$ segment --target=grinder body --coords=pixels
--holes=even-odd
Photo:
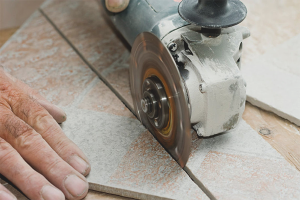
[[[212,136],[235,128],[241,119],[245,108],[246,94],[246,84],[241,74],[240,65],[244,39],[250,36],[248,29],[240,26],[228,24],[226,20],[216,29],[210,29],[193,24],[183,19],[179,13],[181,9],[186,12],[184,5],[192,3],[210,2],[211,1],[186,0],[180,4],[178,0],[131,0],[127,9],[119,13],[112,13],[105,9],[105,0],[98,0],[115,26],[132,47],[130,70],[130,85],[136,114],[139,119],[149,130],[180,165],[184,167],[188,159],[191,148],[191,128],[192,126],[199,136],[206,137]],[[232,5],[238,5],[239,0],[228,0]],[[240,17],[244,18],[246,14],[242,9]],[[208,27],[214,26],[208,17]],[[239,10],[234,8],[234,12]],[[218,0],[222,2],[227,0]],[[225,24],[226,28],[221,26]]]
[[[146,32],[150,32],[157,36],[160,40],[161,39],[170,32],[182,27],[188,25],[189,23],[182,19],[178,13],[178,8],[179,2],[172,0],[131,0],[129,4],[127,9],[119,13],[112,13],[108,11],[105,7],[105,0],[98,0],[100,2],[113,23],[130,45],[134,45],[133,44],[136,38],[140,33]]]

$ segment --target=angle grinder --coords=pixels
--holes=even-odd
[[[105,9],[105,0],[98,0],[115,26],[132,47],[131,53],[130,76],[130,84],[136,116],[179,164],[182,168],[186,165],[191,149],[191,129],[195,130],[200,137],[209,137],[235,128],[240,120],[245,109],[246,93],[246,84],[241,74],[240,68],[243,40],[250,36],[248,29],[236,25],[245,19],[248,10],[240,0],[131,0],[127,9],[119,13],[112,13]]]

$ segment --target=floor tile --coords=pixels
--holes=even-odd
[[[10,74],[22,80],[37,90],[52,102],[58,105],[65,106],[71,104],[74,100],[91,81],[96,76],[84,63],[73,50],[61,37],[39,12],[35,12],[31,17],[21,28],[0,50],[0,62]]]
[[[91,189],[132,198],[143,199],[208,199],[208,198],[161,146],[154,138],[140,123],[137,119],[136,119],[99,112],[72,108],[65,108],[69,119],[62,125],[62,127],[67,136],[73,140],[80,147],[90,160],[92,168],[91,174],[88,177]]]
[[[84,98],[79,104],[77,107],[81,109],[85,109],[92,110],[100,112],[106,112],[108,113],[117,115],[130,117],[135,118],[135,117],[132,113],[115,95],[103,82],[98,79],[97,78],[97,82],[90,91],[86,94]]]
[[[236,129],[221,135],[207,139],[202,140],[202,141],[188,161],[187,166],[199,180],[201,180],[204,184],[214,195],[218,199],[296,199],[300,198],[300,192],[298,188],[300,187],[300,175],[296,168],[292,166],[274,149],[243,120]]]
[[[101,74],[127,102],[128,105],[132,105],[132,100],[130,92],[128,74],[129,73],[128,66],[130,51],[128,48],[128,44],[124,44],[123,40],[116,36],[116,32],[111,29],[111,28],[105,20],[101,13],[100,7],[96,1],[84,1],[76,0],[71,3],[67,1],[51,0],[43,4],[41,8],[45,13],[55,24],[59,29],[65,35],[87,60],[95,70]]]

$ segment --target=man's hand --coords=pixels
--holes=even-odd
[[[88,184],[84,176],[90,172],[90,166],[85,156],[77,146],[65,136],[58,124],[66,120],[66,115],[61,109],[50,103],[44,98],[24,83],[9,75],[0,66],[0,174],[2,174],[21,190],[28,198],[35,200],[50,200],[71,199],[81,199],[85,197],[88,191]],[[15,199],[11,193],[0,184],[0,199],[10,200]]]
[[[106,5],[107,9],[111,12],[117,13],[122,11],[126,9],[128,5],[130,0],[105,0]]]

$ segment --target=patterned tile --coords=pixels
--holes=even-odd
[[[90,158],[92,169],[91,173],[88,177],[91,189],[132,198],[143,199],[208,199],[208,198],[161,146],[154,138],[140,123],[137,119],[98,112],[71,108],[66,108],[68,119],[62,127],[67,136],[73,140],[84,152]]]
[[[83,109],[93,110],[96,111],[100,112],[104,112],[117,115],[131,117],[131,118],[135,118],[131,111],[118,99],[115,95],[103,82],[98,79],[97,79],[95,84],[92,89],[89,90],[77,107]]]
[[[39,12],[35,12],[31,17],[15,35],[1,48],[0,55],[0,63],[14,76],[22,80],[37,90],[53,103],[64,106],[71,104],[74,100],[87,86],[96,75],[89,69],[66,42],[61,37]]]
[[[129,87],[128,68],[129,67],[128,63],[130,52],[128,45],[122,38],[118,37],[116,31],[112,30],[111,26],[105,20],[101,13],[100,7],[96,1],[85,1],[75,0],[71,3],[68,1],[51,0],[43,4],[41,8],[45,13],[55,24],[89,62],[95,70],[101,74],[127,102],[125,102],[132,106],[132,100]]]
[[[300,175],[296,168],[292,166],[258,134],[246,122],[242,121],[236,129],[221,135],[207,139],[203,139],[201,143],[196,147],[187,164],[187,166],[193,173],[214,195],[218,199],[300,199],[300,193],[299,189],[300,185]]]
[[[299,174],[297,175],[291,167],[287,167],[287,164],[285,160],[265,159],[254,156],[248,156],[242,155],[221,153],[221,152],[210,151],[206,156],[199,169],[196,173],[206,185],[209,185],[217,199],[299,199],[300,195],[299,186]]]

